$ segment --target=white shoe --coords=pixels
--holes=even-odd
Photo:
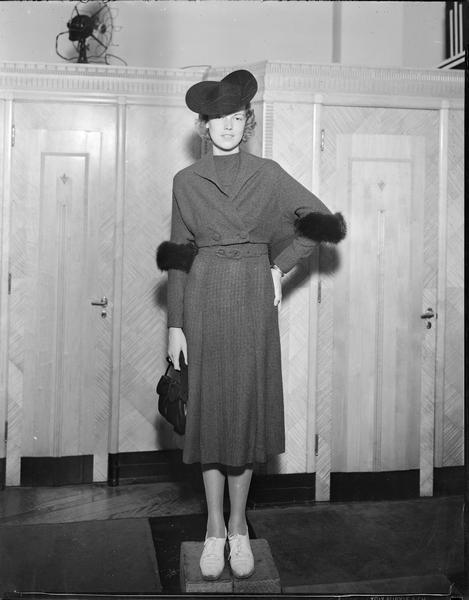
[[[254,573],[254,559],[249,540],[249,535],[233,534],[228,534],[228,540],[230,548],[230,554],[229,556],[230,566],[234,576],[238,578],[248,578]]]
[[[200,568],[202,573],[202,577],[206,580],[215,580],[219,578],[223,571],[225,563],[225,558],[224,553],[226,542],[226,537],[227,533],[225,528],[225,538],[208,537],[206,536],[202,553],[200,560]]]

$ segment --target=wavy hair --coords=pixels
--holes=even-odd
[[[249,103],[245,109],[246,115],[246,119],[242,141],[242,142],[246,142],[254,133],[255,128],[257,124],[255,118],[254,110]],[[207,115],[199,114],[198,118],[196,121],[196,130],[200,137],[205,141],[210,141],[210,136],[206,124],[211,118],[219,118],[219,116]]]

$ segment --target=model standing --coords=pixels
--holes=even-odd
[[[174,179],[171,242],[163,242],[158,251],[158,265],[169,270],[168,297],[169,356],[177,370],[181,351],[188,366],[189,396],[183,459],[186,463],[201,462],[208,510],[207,532],[200,565],[204,579],[217,579],[224,568],[224,551],[227,538],[230,546],[229,562],[235,577],[248,577],[254,572],[254,561],[249,542],[245,511],[254,462],[267,462],[268,457],[284,451],[284,424],[278,308],[282,296],[281,279],[299,260],[308,256],[320,241],[337,243],[345,234],[345,222],[340,214],[333,215],[321,201],[289,175],[275,162],[240,151],[240,145],[252,133],[255,123],[250,103],[257,91],[257,81],[249,71],[237,70],[220,81],[205,81],[192,86],[186,94],[187,107],[198,114],[202,134],[211,140],[213,149],[194,164],[177,173]],[[223,514],[223,497],[226,478],[229,490],[230,513],[227,530]],[[272,247],[283,240],[289,240],[278,256],[271,256]]]

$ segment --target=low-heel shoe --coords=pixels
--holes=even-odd
[[[254,559],[251,548],[248,534],[244,535],[238,534],[229,534],[228,539],[230,550],[229,560],[231,569],[234,576],[238,578],[248,578],[254,573]]]
[[[200,560],[200,567],[203,578],[207,580],[214,580],[218,579],[223,571],[225,563],[225,558],[224,554],[226,542],[226,529],[224,538],[208,537],[206,536],[202,553]]]

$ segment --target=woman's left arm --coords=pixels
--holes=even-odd
[[[284,274],[289,271],[303,258],[309,256],[320,242],[327,242],[336,243],[345,237],[346,229],[344,219],[340,213],[333,214],[320,199],[292,177],[277,164],[277,175],[275,189],[277,204],[280,208],[282,222],[281,229],[287,230],[287,234],[291,241],[274,259],[274,263]]]

